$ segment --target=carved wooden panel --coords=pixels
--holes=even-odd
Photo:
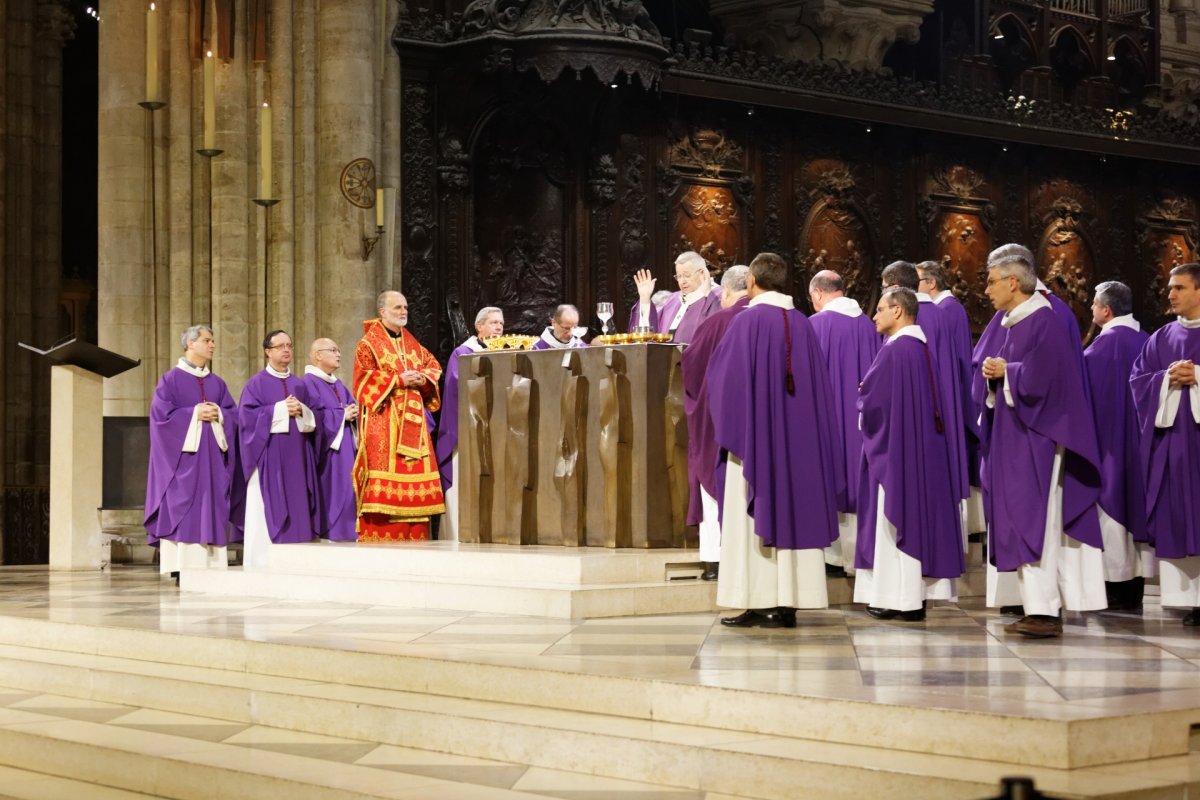
[[[737,263],[744,263],[745,259],[742,253],[743,214],[731,189],[727,187],[697,184],[688,184],[681,191],[681,196],[672,214],[671,229],[673,252],[693,250],[701,254],[712,268],[719,272]]]

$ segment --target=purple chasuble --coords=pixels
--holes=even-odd
[[[682,379],[685,393],[684,406],[688,432],[688,465],[691,487],[687,520],[688,525],[698,525],[703,517],[699,486],[714,498],[718,497],[714,472],[718,459],[718,446],[715,440],[705,383],[709,363],[714,350],[725,334],[735,316],[746,309],[749,299],[742,296],[731,306],[716,313],[699,326],[691,344],[683,350],[681,357]]]
[[[463,355],[480,352],[470,344],[477,341],[476,337],[472,337],[451,352],[445,372],[444,387],[441,395],[442,401],[439,419],[436,430],[435,452],[444,493],[452,486],[452,462],[453,454],[458,442],[458,392],[459,358]]]
[[[1131,384],[1140,430],[1140,463],[1145,482],[1148,534],[1159,557],[1175,559],[1200,555],[1200,423],[1193,416],[1190,405],[1192,393],[1197,392],[1198,386],[1183,386],[1181,400],[1173,425],[1168,428],[1155,428],[1161,389],[1168,367],[1175,361],[1187,359],[1200,363],[1200,328],[1184,328],[1177,320],[1162,327],[1150,337],[1132,368]]]
[[[972,395],[972,339],[969,320],[966,310],[952,293],[934,305],[942,318],[941,326],[945,340],[944,355],[952,359],[953,364],[942,366],[951,370],[956,376],[961,393],[961,418],[963,427],[967,462],[968,485],[979,486],[979,408]]]
[[[704,320],[721,310],[720,305],[722,290],[719,285],[715,285],[708,294],[690,304],[674,333],[673,342],[686,344],[690,343],[696,330]],[[671,333],[670,326],[679,310],[682,300],[682,292],[676,291],[665,301],[661,310],[651,302],[650,306],[649,321],[644,323],[640,321],[640,306],[636,302],[631,311],[629,329],[631,331],[640,325],[647,325],[654,331],[660,333]]]
[[[316,476],[311,435],[299,433],[295,417],[288,417],[288,433],[270,434],[275,404],[290,394],[311,410],[314,406],[304,382],[292,374],[284,380],[263,370],[250,378],[242,392],[239,413],[239,441],[243,472],[248,480],[256,468],[271,542],[277,543],[310,542],[319,526],[316,487]]]
[[[164,374],[157,386],[150,405],[150,451],[144,521],[148,543],[155,546],[160,539],[225,547],[232,538],[228,536],[236,449],[237,407],[223,380],[210,373],[202,379],[176,366]],[[209,422],[203,422],[199,445],[195,453],[182,453],[195,406],[202,402],[214,402],[221,408],[227,451],[221,452]]]
[[[317,427],[313,434],[317,480],[318,520],[318,533],[333,541],[357,541],[357,503],[354,491],[352,472],[356,454],[354,434],[356,429],[356,423],[345,421],[345,407],[355,402],[352,395],[338,378],[332,384],[309,372],[302,379],[314,404],[310,407],[314,414]],[[340,431],[341,437],[338,451],[331,448]]]
[[[839,509],[845,513],[857,513],[858,503],[859,474],[862,470],[862,434],[859,428],[857,406],[860,386],[880,348],[881,341],[874,324],[866,314],[852,317],[834,310],[827,309],[813,315],[810,319],[811,326],[821,347],[832,387],[834,416],[836,429],[835,446],[842,448],[847,492],[847,507]]]
[[[967,460],[966,428],[963,419],[964,408],[963,393],[964,389],[957,369],[952,331],[947,329],[947,316],[931,301],[923,301],[918,304],[917,324],[924,334],[934,362],[938,367],[936,374],[938,392],[949,450],[951,473],[951,488],[958,500],[970,497],[970,484]]]
[[[1045,290],[1042,295],[1049,301],[1054,312],[1072,335],[1072,339],[1076,344],[1078,348],[1082,353],[1082,337],[1078,319],[1071,307],[1063,299]]]
[[[761,303],[737,315],[713,353],[706,378],[708,399],[719,456],[716,497],[723,501],[726,457],[730,453],[742,461],[743,475],[748,485],[746,513],[754,520],[755,531],[765,546],[786,549],[824,549],[838,538],[837,509],[846,503],[841,449],[835,446],[836,427],[832,393],[820,346],[804,313]],[[787,391],[789,373],[794,394]]]
[[[1048,500],[1056,448],[1064,447],[1063,490],[1063,522],[1065,533],[1080,542],[1103,549],[1096,507],[1100,483],[1100,460],[1095,427],[1081,362],[1068,331],[1050,308],[1042,306],[1008,329],[999,349],[983,356],[1006,359],[1006,378],[1015,406],[1010,408],[1004,398],[1003,380],[995,381],[995,408],[985,408],[981,433],[987,449],[984,474],[985,506],[991,537],[990,559],[999,571],[1007,572],[1040,560],[1045,537]]]
[[[1106,514],[1132,534],[1135,541],[1147,541],[1146,532],[1145,496],[1138,456],[1139,429],[1130,380],[1133,364],[1149,337],[1145,332],[1122,326],[1110,326],[1099,334],[1084,353],[1096,426],[1101,462],[1101,490],[1099,504]]]
[[[982,362],[987,358],[999,352],[1006,336],[1006,330],[1002,324],[1004,312],[997,312],[982,332],[971,353],[971,374],[970,395],[973,407],[977,412],[982,413],[989,391],[988,382],[982,373]],[[979,455],[979,473],[981,477],[980,486],[984,489],[982,481],[983,464],[986,459],[987,444],[980,430]],[[976,416],[976,426],[979,427],[980,417]]]
[[[942,398],[934,396],[933,381],[937,366],[925,343],[910,335],[900,335],[885,344],[864,379],[859,404],[866,469],[860,475],[858,530],[855,563],[857,569],[874,569],[879,487],[884,491],[884,516],[897,530],[896,543],[899,550],[921,563],[923,578],[959,578],[965,571],[958,502],[951,489],[949,446],[944,420],[940,421],[943,431],[938,430]]]

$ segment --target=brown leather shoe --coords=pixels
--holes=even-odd
[[[1016,622],[1005,626],[1005,632],[1024,635],[1033,638],[1049,638],[1061,636],[1063,628],[1061,620],[1057,618],[1039,615],[1028,615]]]

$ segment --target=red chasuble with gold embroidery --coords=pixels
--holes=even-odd
[[[353,393],[360,407],[360,442],[353,473],[359,516],[359,541],[372,542],[429,539],[429,516],[446,511],[425,410],[435,411],[441,406],[437,383],[443,371],[434,357],[405,329],[399,337],[392,337],[379,319],[364,321],[364,336],[356,346],[353,379]],[[409,370],[419,371],[427,380],[418,387],[405,387],[400,375]]]

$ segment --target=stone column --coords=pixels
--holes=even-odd
[[[401,141],[402,123],[400,59],[391,43],[391,34],[398,20],[399,4],[393,0],[383,0],[386,11],[384,28],[380,35],[384,37],[381,98],[381,138],[379,172],[381,185],[394,189],[393,195],[395,208],[391,209],[387,221],[388,230],[385,235],[389,246],[385,248],[380,244],[383,260],[375,289],[379,291],[388,288],[400,288],[400,242],[399,207],[401,172]],[[432,348],[437,343],[425,343]]]
[[[165,208],[160,241],[165,244],[169,295],[169,324],[161,347],[170,357],[167,362],[172,365],[181,353],[177,337],[184,329],[194,324],[211,324],[206,300],[202,308],[197,306],[196,282],[198,278],[196,238],[202,233],[197,229],[195,205],[201,158],[194,151],[201,146],[197,126],[201,124],[198,110],[202,103],[201,63],[193,60],[187,44],[189,17],[187,4],[172,3],[165,6],[166,36],[161,38],[164,48],[162,60],[167,66],[164,97],[167,106],[157,113],[158,123],[166,138],[165,175],[161,184],[165,198]],[[225,346],[224,331],[215,331],[218,353]]]
[[[361,320],[372,311],[379,247],[369,262],[363,262],[360,254],[362,234],[375,235],[375,210],[356,208],[341,195],[340,172],[353,158],[372,157],[376,150],[376,71],[377,46],[378,6],[371,0],[325,0],[318,5],[317,36],[320,44],[318,66],[318,189],[319,270],[317,276],[317,334],[333,336],[344,347],[361,337]]]
[[[251,201],[254,190],[251,156],[254,139],[248,118],[252,99],[249,82],[249,45],[246,33],[235,33],[234,59],[228,62],[218,61],[216,68],[216,146],[225,152],[212,159],[213,327],[222,332],[222,343],[214,360],[214,370],[226,380],[233,392],[239,393],[249,376],[262,367],[260,342],[264,331],[251,330],[250,300],[253,290],[251,259],[255,258],[255,238],[250,235],[257,207]],[[245,0],[236,2],[236,19],[246,19]]]
[[[37,10],[34,50],[35,71],[37,87],[34,104],[34,126],[37,156],[33,171],[33,180],[38,189],[32,196],[33,216],[33,295],[30,303],[33,313],[33,340],[45,347],[70,331],[63,330],[60,322],[62,271],[62,199],[64,187],[62,171],[62,103],[63,45],[74,36],[75,22],[73,16],[58,0],[41,2]],[[34,456],[33,484],[47,485],[49,481],[50,379],[45,363],[35,363],[31,390],[27,397],[33,418]]]
[[[269,226],[262,235],[269,244],[269,261],[266,279],[266,287],[264,331],[277,327],[292,331],[299,357],[309,340],[306,321],[296,315],[294,292],[295,254],[296,250],[295,235],[299,201],[294,190],[295,180],[292,168],[295,158],[295,142],[292,133],[297,127],[295,100],[294,28],[293,3],[289,0],[272,0],[272,39],[270,43],[267,67],[267,99],[273,111],[274,196],[283,200],[267,213],[259,212],[259,220],[269,219]]]
[[[292,138],[294,162],[285,168],[292,180],[290,194],[281,195],[294,207],[294,264],[292,279],[294,315],[299,327],[294,333],[297,342],[316,338],[317,309],[318,235],[317,216],[318,197],[317,94],[317,11],[315,3],[301,3],[295,10],[292,22],[292,34],[293,72],[291,83],[294,106]]]
[[[9,355],[10,330],[6,318],[11,296],[7,286],[9,273],[12,267],[7,250],[8,201],[7,196],[7,166],[10,160],[8,133],[8,54],[7,39],[9,6],[7,0],[0,0],[0,24],[4,27],[5,35],[0,36],[0,349],[6,364],[10,364]],[[7,370],[0,368],[0,491],[9,484],[11,478],[9,472],[8,404],[7,399],[11,396]],[[3,494],[0,494],[0,525],[4,524],[5,511]],[[4,534],[0,530],[0,564],[4,564]]]
[[[138,360],[148,356],[148,289],[149,225],[146,196],[147,171],[145,122],[138,104],[144,91],[144,8],[140,0],[110,0],[104,4],[103,21],[99,28],[98,257],[98,328],[100,346]],[[104,382],[104,414],[139,416],[147,414],[148,400],[156,377],[146,364]]]

